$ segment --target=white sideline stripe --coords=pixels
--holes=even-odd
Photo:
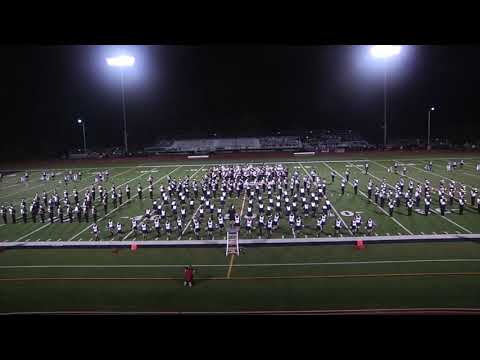
[[[262,267],[285,266],[312,266],[335,265],[359,265],[382,264],[418,263],[456,262],[480,262],[480,259],[476,258],[469,259],[426,259],[404,260],[389,260],[367,261],[348,261],[326,262],[285,263],[266,263],[236,264],[236,267]],[[124,265],[6,265],[0,266],[0,269],[27,269],[50,268],[182,268],[186,265],[178,264],[126,264]],[[192,267],[229,267],[229,264],[193,264]]]
[[[182,235],[183,236],[189,227],[194,218],[201,206],[200,204],[194,213],[191,218],[187,223],[181,234],[178,238],[179,241]],[[203,169],[206,166],[204,165],[203,165],[188,178],[190,179]]]
[[[374,237],[368,236],[363,237],[365,242],[371,241],[385,243],[405,242],[412,241],[416,242],[433,241],[474,241],[478,242],[480,239],[480,234],[471,234],[463,233],[459,234],[449,233],[450,234],[428,235],[398,235],[388,236],[380,235]],[[295,238],[258,239],[239,239],[239,244],[246,246],[255,245],[275,244],[279,246],[287,244],[294,244],[298,245],[307,244],[350,244],[358,241],[358,236],[344,236],[340,233],[340,238],[319,237],[309,238]],[[51,248],[62,247],[66,248],[71,247],[94,246],[122,246],[131,245],[131,241],[87,241],[80,239],[80,241],[65,241],[57,242],[41,241],[32,245],[26,242],[18,242],[6,240],[2,243],[0,241],[0,248],[13,248],[18,247],[22,249],[32,247]],[[224,240],[162,240],[158,241],[150,240],[141,240],[136,243],[143,247],[155,246],[164,246],[168,247],[175,246],[224,246]]]
[[[462,226],[450,219],[446,216],[441,216],[439,217],[448,221],[456,226],[460,228],[466,232],[471,234],[473,232],[468,229]],[[417,182],[418,183],[422,183],[422,181],[420,181],[417,179],[408,175],[405,175],[405,177],[406,177]],[[376,161],[370,160],[374,163],[386,169],[386,167]],[[438,215],[440,214],[436,211],[436,210],[432,208],[431,211],[433,214]],[[388,186],[390,186],[393,190],[393,186],[388,183],[387,182]],[[435,190],[436,188],[432,186],[432,189]],[[380,180],[377,176],[376,178],[379,180]]]
[[[331,205],[332,209],[335,213],[340,219],[349,233],[353,236],[353,233],[347,225],[343,219],[337,211],[333,205],[333,202],[331,202]],[[312,176],[308,173],[306,169],[301,162],[297,163],[299,164],[307,175],[308,176],[313,180]]]
[[[380,210],[402,228],[408,233],[411,235],[414,235],[413,232],[412,232],[403,225],[394,217],[390,217],[386,210],[377,204],[375,204]],[[343,178],[343,176],[337,171],[327,164],[327,162],[324,162],[322,163],[333,171],[337,173],[339,176]],[[368,199],[368,197],[362,190],[358,189],[359,193],[363,196]],[[369,174],[372,176],[376,178],[373,174]],[[350,184],[352,184],[353,185],[351,181]]]
[[[138,194],[137,194],[133,196],[128,200],[124,202],[116,208],[112,210],[101,218],[99,218],[97,222],[99,222],[111,214],[116,211],[129,202],[138,196]],[[87,227],[69,239],[69,241],[71,241],[87,230],[92,226],[93,226],[93,223]],[[120,187],[137,179],[147,174],[145,173],[144,173],[118,186]],[[155,184],[181,167],[181,166],[176,168],[169,173],[160,178],[152,184]]]

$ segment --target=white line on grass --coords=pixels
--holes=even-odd
[[[432,208],[431,211],[433,214],[437,215],[449,222],[453,224],[466,232],[471,234],[473,232],[468,229],[462,226],[450,219],[446,216],[441,216],[440,215],[436,210]],[[415,178],[408,175],[404,176],[419,183],[423,183],[422,182]],[[371,162],[372,162],[386,169],[388,169],[386,167],[376,161],[371,160]],[[388,183],[386,184],[393,189],[394,187]],[[380,181],[380,179],[379,178],[372,175],[374,177]],[[435,190],[435,187],[432,186],[432,189]]]
[[[333,205],[333,202],[331,202],[331,205],[332,209],[335,213],[340,219],[349,233],[353,236],[353,233],[347,225],[343,219],[337,211]],[[298,162],[298,163],[302,168],[307,175],[308,176],[312,179],[314,178],[308,173],[306,169],[301,162]]]
[[[99,218],[97,222],[99,222],[110,215],[111,214],[119,209],[126,204],[134,199],[139,195],[137,194],[133,196],[128,200],[123,203],[123,204],[112,210],[101,218]],[[71,241],[90,228],[90,227],[94,225],[92,224],[87,227],[69,239],[69,241]],[[173,170],[169,173],[160,178],[152,184],[156,184],[164,178],[171,174],[178,169],[182,167],[180,166]],[[119,186],[122,186],[137,179],[147,174],[145,173],[137,177],[132,179],[125,183]]]
[[[185,233],[189,227],[193,219],[199,210],[201,206],[200,204],[197,209],[195,211],[190,219],[185,226],[185,227],[182,231],[181,235],[178,238],[179,241],[181,238]],[[203,169],[206,166],[201,166],[198,170],[193,173],[189,178],[190,179]]]
[[[420,168],[414,166],[410,166],[413,168],[417,170],[419,170],[426,173],[430,175],[433,175],[441,178],[444,179],[451,181],[455,181],[456,183],[459,182],[455,180],[441,175],[437,174],[433,172],[430,172]],[[464,182],[461,183],[465,184],[468,188],[473,188],[473,187],[469,185]],[[436,165],[439,166],[441,165]]]
[[[16,240],[16,241],[20,241],[25,238],[41,230],[50,225],[50,223],[46,223],[46,224],[27,234],[23,236]],[[126,184],[139,178],[140,177],[146,175],[144,174],[141,175],[124,183],[118,186],[120,187]],[[71,239],[70,240],[70,241],[74,238],[80,234],[80,233]],[[87,187],[81,190],[82,191],[87,188],[89,187],[87,185]],[[94,225],[93,224],[88,227],[87,226],[87,230],[90,226]],[[116,210],[114,208],[114,210],[112,212]],[[83,232],[82,230],[81,234]]]
[[[411,235],[414,235],[413,232],[412,232],[403,225],[394,217],[390,217],[386,210],[377,204],[375,204],[381,211],[391,219],[398,225]],[[334,169],[329,165],[325,162],[322,163],[340,176],[340,177],[344,178],[343,177],[339,172]],[[368,197],[362,190],[358,189],[358,192],[363,196],[368,199]],[[352,184],[353,185],[351,181],[350,184]],[[372,176],[374,175],[369,174]]]
[[[263,263],[237,264],[236,267],[262,267],[285,266],[310,266],[333,265],[361,265],[384,264],[417,263],[466,262],[480,262],[480,258],[467,258],[465,259],[424,259],[402,260],[389,260],[367,261],[347,261],[325,262],[286,263]],[[124,265],[118,264],[116,265],[1,265],[0,269],[26,269],[49,268],[130,268],[182,268],[186,265],[176,264],[126,264]],[[194,264],[193,267],[229,267],[229,264]]]

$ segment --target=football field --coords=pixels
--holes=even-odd
[[[30,169],[30,179],[27,184],[18,181],[23,172],[10,172],[0,184],[0,204],[13,204],[18,207],[23,198],[29,203],[36,193],[57,191],[61,196],[66,187],[71,195],[75,187],[81,195],[93,184],[95,173],[109,169],[110,176],[104,187],[109,190],[112,184],[123,189],[123,204],[114,208],[110,200],[106,213],[97,199],[100,240],[113,243],[137,241],[140,245],[135,252],[127,246],[96,247],[92,242],[92,219],[60,223],[56,218],[54,223],[23,221],[17,211],[17,223],[0,224],[0,313],[69,311],[174,312],[251,312],[396,309],[480,309],[480,249],[476,234],[480,234],[480,214],[475,206],[470,206],[470,189],[479,187],[480,174],[475,170],[480,158],[467,157],[464,166],[453,171],[445,170],[449,157],[420,157],[389,158],[385,157],[320,160],[316,158],[293,159],[260,162],[267,164],[280,163],[303,176],[313,171],[326,180],[328,197],[332,202],[333,214],[349,226],[354,212],[359,212],[365,221],[370,216],[377,225],[370,239],[385,236],[398,238],[396,243],[367,243],[363,251],[339,240],[353,236],[349,227],[344,227],[337,238],[334,233],[333,218],[328,219],[326,230],[320,235],[316,228],[316,217],[303,217],[305,228],[298,232],[293,231],[283,213],[278,227],[269,238],[289,241],[285,246],[262,244],[266,237],[256,229],[249,235],[242,226],[239,234],[241,251],[239,256],[225,256],[226,234],[218,229],[209,240],[203,221],[200,235],[202,242],[196,244],[191,217],[199,212],[198,198],[191,210],[187,205],[187,218],[178,233],[172,216],[173,233],[168,238],[163,230],[158,236],[151,225],[147,236],[130,231],[130,218],[144,219],[145,208],[152,206],[148,191],[148,176],[153,176],[154,199],[159,199],[159,185],[167,186],[167,177],[201,180],[211,167],[221,165],[208,160],[198,162],[131,164],[123,166],[82,167],[82,180],[64,185],[62,178],[68,168],[55,169],[57,179],[44,182],[39,179],[43,169]],[[404,177],[406,189],[409,181],[423,184],[427,178],[435,190],[443,179],[447,187],[450,180],[466,185],[466,207],[461,215],[456,201],[447,208],[446,216],[441,216],[436,191],[432,191],[432,214],[425,216],[421,207],[409,217],[404,203],[389,217],[387,204],[384,209],[367,198],[367,184],[370,178],[377,185],[384,179],[393,188],[401,175],[386,171],[396,160],[399,164],[399,172],[405,167],[407,171]],[[183,267],[189,263],[197,270],[193,289],[183,288]],[[225,209],[232,204],[245,216],[247,196],[243,193],[226,200]],[[125,233],[112,236],[106,228],[109,219],[124,224]],[[422,238],[433,234],[449,241],[401,241],[407,235]],[[339,182],[348,168],[351,179],[342,196]],[[329,240],[325,246],[300,243],[304,238]],[[193,245],[165,246],[163,241],[185,240]],[[360,181],[358,194],[354,194],[352,184],[354,177]],[[158,247],[143,246],[142,240],[161,243]],[[431,159],[434,171],[424,171],[424,165]],[[136,189],[139,183],[143,188],[143,198],[139,200]],[[129,183],[132,197],[127,200],[124,189]],[[46,243],[58,243],[58,247],[36,248]],[[259,240],[258,244],[242,244],[242,240]],[[356,237],[366,239],[363,226]],[[253,159],[238,164],[260,163]],[[367,161],[369,165],[368,175],[363,167]],[[69,247],[67,243],[76,244],[79,248]],[[333,184],[330,173],[336,174]],[[450,160],[462,158],[456,154]],[[462,239],[467,233],[472,239]]]

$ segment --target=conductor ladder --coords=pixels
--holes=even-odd
[[[228,231],[227,233],[226,256],[230,254],[239,255],[239,246],[238,231]]]

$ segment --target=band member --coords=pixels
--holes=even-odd
[[[130,195],[131,197],[130,192],[130,188],[128,184],[127,184],[125,189],[127,196],[127,200],[130,200]]]
[[[123,227],[122,223],[118,222],[117,222],[116,226],[117,230],[117,234],[119,237],[122,233],[123,235]]]
[[[167,219],[165,223],[165,231],[167,235],[167,240],[169,240],[171,233],[171,225],[169,220]]]
[[[273,222],[271,216],[267,221],[267,233],[269,237],[271,236],[273,228]]]
[[[49,205],[48,211],[50,220],[50,224],[53,224],[54,220],[54,210],[53,205]]]
[[[411,216],[412,215],[413,201],[412,199],[409,199],[407,203],[408,215],[409,216]]]
[[[445,198],[443,197],[441,197],[439,201],[440,204],[441,216],[445,216],[446,202]]]
[[[459,214],[462,215],[463,215],[464,205],[465,207],[465,201],[463,197],[460,197],[458,201],[459,203]]]
[[[104,215],[106,215],[108,210],[108,205],[107,198],[105,195],[102,200],[102,202],[104,209]]]
[[[12,220],[12,224],[16,224],[16,210],[13,206],[12,203],[9,208],[9,212],[11,216]]]
[[[157,233],[157,237],[160,237],[161,233],[161,228],[160,221],[159,217],[155,217],[154,220],[154,226]]]
[[[371,235],[375,226],[375,224],[371,218],[370,217],[367,221],[366,227],[365,227],[367,234],[367,235]]]
[[[137,233],[138,229],[138,223],[136,219],[134,218],[132,218],[131,221],[131,231],[135,234]]]
[[[2,216],[4,224],[7,224],[7,210],[5,206],[3,204],[0,208],[0,215]]]
[[[142,234],[143,240],[145,240],[147,236],[148,232],[148,227],[146,223],[147,222],[142,222],[141,225]]]
[[[300,216],[299,215],[296,219],[295,224],[295,230],[296,232],[300,232],[300,231],[303,227],[303,225],[302,220]]]
[[[92,210],[91,209],[92,213],[93,220],[96,224],[97,220],[97,210],[95,206],[91,208],[93,209]]]
[[[426,216],[428,216],[428,214],[430,210],[430,206],[431,202],[429,198],[427,196],[424,201],[425,215]]]
[[[196,217],[193,219],[194,227],[194,233],[197,240],[200,240],[200,223]]]
[[[351,222],[351,229],[353,234],[356,235],[358,230],[358,227],[357,222],[355,218],[356,217],[354,217]]]
[[[181,217],[178,217],[177,220],[177,231],[179,235],[180,236],[182,232],[182,221]]]
[[[97,241],[99,240],[99,231],[98,227],[96,223],[94,223],[92,227],[92,232],[94,236],[94,240]]]
[[[110,219],[109,219],[107,227],[109,231],[111,236],[114,236],[114,225],[112,220]]]
[[[42,222],[43,225],[45,222],[45,209],[42,204],[41,206],[40,204],[40,219]]]
[[[142,186],[139,184],[138,183],[137,192],[138,196],[140,200],[142,200],[142,196],[143,190]]]
[[[339,236],[340,232],[342,225],[341,221],[337,216],[335,219],[335,235]]]
[[[63,224],[63,206],[59,206],[57,210],[59,219],[61,224],[62,222]]]

